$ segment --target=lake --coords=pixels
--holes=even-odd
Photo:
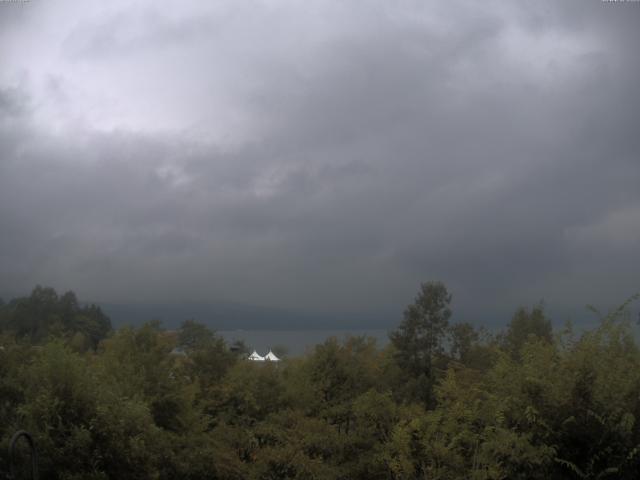
[[[335,330],[225,330],[217,332],[229,343],[238,340],[243,340],[251,350],[255,350],[262,355],[266,354],[270,348],[277,346],[285,347],[289,356],[301,355],[312,350],[315,345],[322,343],[327,339],[333,336],[341,340],[349,336],[369,336],[375,338],[379,347],[384,347],[388,342],[388,330],[382,329],[356,329],[350,330],[337,329]]]

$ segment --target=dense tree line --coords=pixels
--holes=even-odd
[[[0,298],[0,331],[10,333],[19,340],[27,339],[31,344],[39,344],[51,337],[66,338],[78,349],[96,348],[99,342],[106,337],[111,330],[111,322],[101,309],[95,305],[81,306],[74,293],[70,291],[59,296],[54,289],[36,286],[28,297],[12,299],[7,305]]]
[[[555,332],[541,306],[518,310],[502,333],[493,336],[468,324],[451,324],[451,296],[444,285],[434,282],[424,284],[385,348],[379,348],[371,337],[330,338],[305,356],[290,358],[278,364],[247,362],[242,348],[231,349],[218,335],[196,321],[186,321],[177,332],[164,331],[158,322],[112,331],[107,318],[95,307],[81,307],[72,292],[59,296],[52,289],[36,288],[31,296],[0,305],[0,436],[5,445],[13,431],[24,428],[33,433],[40,451],[42,479],[479,479],[637,479],[640,467],[640,353],[624,311],[627,305],[601,318],[598,328],[577,334],[569,326]],[[7,471],[7,458],[0,455],[0,472]]]

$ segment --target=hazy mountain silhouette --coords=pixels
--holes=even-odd
[[[260,330],[295,329],[331,329],[354,328],[390,328],[397,322],[398,314],[393,312],[353,313],[333,312],[323,313],[299,311],[229,302],[170,302],[166,303],[97,303],[110,318],[114,327],[126,325],[139,325],[147,321],[157,319],[167,328],[177,328],[185,319],[193,319],[217,330],[252,329]]]

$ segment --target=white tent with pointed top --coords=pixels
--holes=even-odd
[[[268,361],[270,361],[279,362],[280,360],[270,349],[269,352],[265,355],[264,359]]]
[[[265,357],[260,356],[255,350],[254,350],[252,354],[248,357],[248,360],[255,361],[265,361]]]

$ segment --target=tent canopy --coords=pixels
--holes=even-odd
[[[265,356],[265,360],[277,362],[281,360],[270,350],[269,351]]]
[[[280,360],[270,349],[269,351],[264,357],[260,355],[254,350],[252,354],[248,357],[248,360],[255,361],[268,361],[279,362]]]
[[[265,357],[260,356],[255,350],[254,350],[252,354],[248,357],[249,360],[256,361],[265,361]]]

